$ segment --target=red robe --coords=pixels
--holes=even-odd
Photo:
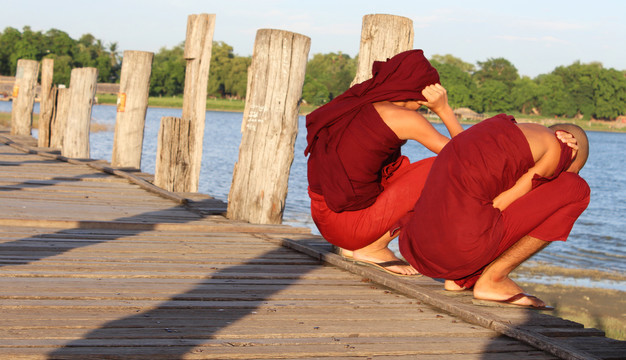
[[[323,196],[329,208],[335,212],[360,210],[371,206],[382,191],[382,169],[400,158],[399,148],[403,144],[382,121],[371,104],[380,101],[426,100],[421,93],[424,88],[439,81],[438,73],[430,64],[421,50],[411,50],[399,54],[384,62],[375,62],[373,66],[373,78],[353,86],[344,93],[308,115],[306,120],[308,144],[304,155],[311,154],[308,165],[308,175],[310,191]],[[367,142],[365,151],[358,143]],[[375,137],[383,139],[381,144],[367,133]],[[357,127],[364,127],[363,131],[358,131]]]
[[[519,177],[535,164],[527,139],[511,117],[501,114],[471,127],[455,137],[444,147],[434,162],[423,189],[422,195],[416,204],[413,213],[407,217],[399,241],[401,253],[418,271],[427,276],[455,280],[457,284],[468,288],[473,286],[485,267],[522,237],[528,235],[547,241],[565,240],[575,221],[589,203],[589,186],[578,174],[565,172],[571,163],[571,149],[561,142],[561,160],[554,176],[546,179],[536,177],[533,182],[533,189],[502,211],[493,207],[492,201],[497,195],[513,186]]]

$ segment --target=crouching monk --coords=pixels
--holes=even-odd
[[[553,241],[565,241],[574,223],[587,206],[590,198],[590,188],[578,174],[587,160],[589,148],[587,137],[583,130],[572,124],[555,125],[550,128],[537,124],[517,124],[513,117],[501,114],[473,126],[451,140],[442,150],[434,162],[420,197],[400,234],[399,243],[401,253],[414,267],[427,276],[446,279],[445,286],[447,290],[473,289],[474,298],[483,303],[503,303],[543,309],[548,308],[542,300],[527,294],[509,277],[509,273],[535,253]]]
[[[416,110],[423,104],[441,117],[452,137],[463,130],[448,103],[446,90],[439,84],[439,76],[420,50],[411,50],[399,54],[386,61],[374,63],[372,78],[354,86],[308,115],[306,120],[308,145],[304,153],[309,156],[307,167],[312,218],[325,239],[338,247],[352,251],[352,257],[358,263],[376,266],[382,270],[402,275],[412,275],[418,273],[413,267],[398,259],[387,246],[398,233],[398,221],[413,209],[434,158],[430,158],[412,163],[400,151],[408,139],[417,141],[435,153],[439,152],[450,139],[440,133]]]

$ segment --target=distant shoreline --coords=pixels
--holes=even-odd
[[[560,123],[564,122],[576,124],[586,131],[597,131],[621,133],[626,133],[626,124],[621,123],[595,120],[586,120],[566,118],[552,118],[535,115],[515,114],[511,113],[520,122],[529,122],[538,123],[548,126],[555,123]],[[245,107],[245,101],[237,99],[213,99],[209,98],[207,101],[207,111],[243,112]],[[182,96],[174,97],[150,97],[148,100],[148,106],[158,108],[174,108],[181,109],[183,100]],[[97,105],[103,105],[116,106],[117,100],[117,95],[111,94],[99,94],[97,97]],[[300,105],[300,115],[305,116],[317,108],[317,106],[306,104]],[[474,120],[461,119],[460,122],[465,125],[471,125],[479,122]],[[437,116],[429,116],[429,120],[433,122],[441,122]],[[6,121],[5,116],[0,115],[0,124]],[[496,113],[484,114],[485,118],[496,115]]]

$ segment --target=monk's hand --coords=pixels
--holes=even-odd
[[[428,107],[429,109],[438,114],[449,107],[446,89],[442,85],[437,83],[428,86],[423,89],[422,94],[426,99],[426,101],[417,101],[418,104]]]
[[[558,129],[555,133],[557,137],[561,142],[566,144],[574,150],[576,151],[578,150],[578,146],[577,141],[574,137],[573,135],[568,132],[559,130]]]

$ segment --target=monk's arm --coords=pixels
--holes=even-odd
[[[532,188],[532,179],[535,173],[536,172],[531,172],[535,168],[531,168],[530,170],[518,179],[514,186],[503,192],[496,197],[493,201],[493,207],[503,211],[512,203],[519,198],[529,192]]]
[[[512,187],[498,195],[493,201],[493,207],[502,211],[508,207],[512,203],[527,193],[531,191],[532,187],[532,181],[535,174],[542,176],[550,176],[554,171],[558,158],[555,158],[554,152],[547,152],[542,154],[540,158],[536,161],[534,166],[530,168],[527,172],[520,177]]]
[[[427,101],[417,101],[418,104],[428,107],[432,111],[440,117],[452,138],[464,130],[463,129],[448,102],[447,93],[446,89],[440,84],[434,84],[426,87],[422,92]]]
[[[386,102],[374,104],[382,119],[398,137],[403,140],[415,140],[433,152],[438,154],[444,146],[450,139],[438,132],[430,122],[421,114],[411,109],[399,106]]]

